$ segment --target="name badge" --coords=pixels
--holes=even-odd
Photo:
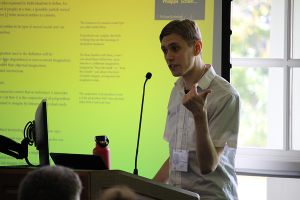
[[[172,170],[176,171],[180,171],[187,172],[188,170],[188,155],[189,151],[185,150],[177,150],[173,149],[173,155]]]

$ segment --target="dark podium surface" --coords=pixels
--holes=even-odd
[[[81,200],[100,200],[100,196],[103,191],[108,188],[116,186],[127,186],[136,192],[143,199],[147,200],[151,199],[160,200],[171,200],[175,199],[192,200],[196,200],[200,199],[198,194],[161,183],[139,176],[135,175],[119,170],[94,170],[90,171],[78,170],[74,170],[79,176],[82,182],[83,190],[81,196]],[[0,167],[0,200],[17,200],[18,194],[18,188],[19,184],[26,174],[37,168],[31,167],[27,167],[16,166],[12,167]]]

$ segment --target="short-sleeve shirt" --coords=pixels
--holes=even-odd
[[[201,95],[207,88],[213,91],[207,95],[207,116],[209,131],[213,143],[215,147],[225,147],[218,165],[212,173],[205,175],[201,175],[196,155],[195,136],[195,125],[192,113],[182,104],[182,100],[185,93],[184,83],[182,77],[178,78],[172,90],[168,106],[168,112],[164,134],[164,138],[169,144],[170,157],[169,184],[179,188],[185,189],[199,194],[201,200],[207,199],[212,200],[218,199],[219,200],[224,199],[237,200],[237,179],[235,171],[235,156],[236,152],[238,135],[240,111],[241,102],[239,97],[239,93],[235,90],[233,86],[224,79],[216,74],[212,66],[198,82],[197,92]],[[189,150],[188,163],[188,172],[183,172],[175,171],[171,170],[173,159],[173,149],[180,150]]]

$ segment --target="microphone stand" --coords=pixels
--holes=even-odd
[[[151,73],[147,73],[146,78],[143,89],[143,93],[142,102],[141,108],[140,119],[139,128],[138,135],[137,146],[136,150],[135,165],[134,174],[137,175],[138,175],[137,163],[138,151],[139,145],[140,133],[142,118],[143,106],[144,100],[145,88],[146,82],[150,79],[152,75]]]

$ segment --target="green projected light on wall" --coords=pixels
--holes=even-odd
[[[134,0],[126,1],[120,0],[100,1],[96,0],[84,1],[75,0],[53,1],[23,1],[13,2],[7,1],[0,1],[0,41],[1,45],[0,56],[0,134],[19,142],[23,139],[23,130],[27,122],[34,120],[34,113],[42,99],[47,99],[49,151],[55,153],[66,153],[91,154],[95,144],[94,137],[98,135],[107,135],[110,141],[109,147],[111,151],[111,168],[126,171],[132,173],[134,166],[135,152],[143,85],[146,73],[151,72],[153,76],[147,85],[147,90],[145,96],[138,162],[139,174],[145,177],[152,178],[168,156],[168,145],[163,139],[164,128],[167,112],[167,106],[170,93],[176,79],[169,71],[160,48],[159,35],[161,30],[170,20],[186,18],[195,19],[201,30],[203,41],[203,59],[205,63],[213,63],[214,1],[197,0],[191,1],[158,0],[154,1],[146,1]],[[25,165],[25,160],[17,160],[0,152],[0,165]],[[38,153],[34,147],[29,147],[29,160],[34,164],[38,164]]]

